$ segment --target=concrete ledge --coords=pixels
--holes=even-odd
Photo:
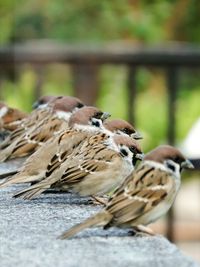
[[[48,267],[54,266],[61,267],[94,267],[102,266],[129,267],[133,266],[142,267],[150,266],[155,267],[178,267],[196,267],[199,265],[190,258],[183,255],[176,246],[167,241],[164,237],[159,236],[151,237],[137,237],[129,236],[127,230],[111,229],[108,231],[96,228],[87,230],[79,234],[76,238],[69,240],[56,240],[56,237],[69,227],[96,212],[101,207],[96,207],[88,204],[88,199],[81,199],[76,196],[69,194],[45,194],[40,198],[30,201],[26,201],[12,198],[13,193],[24,188],[20,185],[4,189],[0,191],[0,267],[24,266],[37,267],[35,266]]]

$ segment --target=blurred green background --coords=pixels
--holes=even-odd
[[[64,43],[89,43],[99,45],[109,42],[148,45],[167,44],[174,41],[191,43],[198,46],[200,42],[200,0],[117,0],[113,1],[99,0],[76,0],[72,1],[60,0],[55,1],[51,0],[0,0],[0,23],[1,27],[0,40],[0,45],[6,45],[12,43],[21,43],[32,40],[45,39],[55,40]],[[167,118],[166,112],[167,108],[167,98],[164,71],[152,68],[140,68],[137,75],[138,92],[136,112],[137,127],[145,137],[143,145],[146,151],[159,144],[166,142]],[[177,109],[177,142],[180,143],[200,114],[200,70],[184,70],[180,71],[180,88],[178,92]],[[126,82],[127,68],[122,66],[116,67],[107,65],[100,69],[100,90],[97,105],[112,114],[112,117],[126,118]],[[2,97],[11,105],[30,111],[33,100],[33,91],[36,81],[36,75],[31,66],[26,65],[17,70],[16,78],[8,77],[1,79]],[[44,70],[44,77],[43,94],[73,94],[73,85],[69,67],[57,64],[49,66]]]

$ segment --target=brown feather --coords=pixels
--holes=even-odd
[[[113,216],[108,213],[109,212],[103,211],[93,216],[81,223],[73,227],[67,231],[65,231],[62,235],[57,238],[61,239],[65,239],[70,238],[75,235],[79,232],[87,228],[99,225],[103,226],[107,224],[108,224],[112,217]]]
[[[167,178],[167,174],[164,172],[151,167],[147,165],[142,165],[125,180],[122,186],[114,192],[113,196],[105,209],[113,215],[113,219],[110,223],[110,225],[121,225],[126,224],[130,221],[134,221],[140,216],[150,211],[153,207],[161,202],[167,197],[166,190],[164,189],[151,190],[151,186],[155,185],[162,186],[160,176]],[[145,203],[145,199],[150,201],[146,202]],[[141,200],[144,199],[144,201]]]

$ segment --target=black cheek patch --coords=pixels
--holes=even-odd
[[[97,127],[100,127],[100,125],[99,121],[93,121],[92,124],[93,125]]]
[[[120,154],[121,152],[122,156],[128,156],[128,154],[126,150],[124,149],[120,149]]]
[[[175,166],[174,165],[169,163],[168,161],[167,163],[167,167],[174,172],[175,172]]]

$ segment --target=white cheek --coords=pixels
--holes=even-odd
[[[128,163],[126,164],[132,165],[132,162],[133,154],[126,146],[122,146],[121,149],[125,150],[127,154],[128,155],[123,157],[123,159]]]
[[[48,103],[44,103],[46,104],[41,104],[36,108],[39,109],[43,109],[47,107],[48,105]]]
[[[104,127],[102,121],[100,119],[92,118],[92,122],[91,123],[93,127],[98,127],[96,128],[104,129]]]
[[[2,107],[0,110],[0,118],[3,118],[6,114],[8,111],[8,107]]]
[[[69,121],[70,115],[71,117],[71,112],[69,112],[57,111],[56,113],[58,118],[61,119],[65,119],[63,120]]]
[[[177,163],[171,160],[166,160],[168,161],[164,162],[164,164],[168,170],[169,172],[173,173],[176,177],[180,177],[180,165]],[[168,166],[168,162],[172,167],[173,165],[174,170],[171,170]]]

